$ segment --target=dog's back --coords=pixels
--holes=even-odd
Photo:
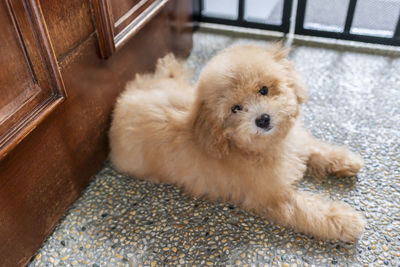
[[[149,161],[144,154],[149,148],[143,149],[143,146],[161,146],[163,142],[167,142],[181,128],[182,119],[188,113],[194,98],[194,90],[189,83],[189,75],[186,71],[182,62],[175,59],[173,55],[169,54],[158,61],[155,73],[151,74],[137,75],[136,78],[127,85],[125,90],[118,99],[114,110],[112,123],[109,134],[111,151],[110,158],[112,162],[118,170],[136,176],[148,175],[147,173],[143,173]],[[156,168],[156,164],[153,164],[152,169]]]

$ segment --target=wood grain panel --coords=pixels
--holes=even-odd
[[[22,98],[27,99],[32,92],[27,92],[27,88],[32,88],[33,84],[31,69],[28,64],[20,64],[20,62],[27,62],[23,50],[20,46],[18,34],[15,30],[12,19],[8,12],[6,2],[2,1],[0,3],[0,25],[4,25],[0,29],[0,38],[1,42],[0,57],[0,86],[2,89],[0,100],[0,121],[3,121],[9,112],[2,111],[11,101],[21,95]],[[4,88],[9,88],[8,93],[3,92]]]
[[[1,56],[1,65],[5,75],[1,76],[2,94],[7,96],[1,101],[0,112],[0,159],[6,155],[49,114],[64,100],[65,94],[64,88],[56,60],[39,5],[35,0],[29,0],[23,1],[11,0],[6,2],[2,2],[0,6],[0,16],[3,22],[1,31],[7,42]]]
[[[95,30],[92,21],[91,17],[90,4],[88,0],[78,0],[56,1],[52,1],[40,0],[41,7],[43,11],[43,15],[46,22],[49,34],[51,36],[51,40],[53,44],[55,53],[58,59],[62,58],[65,54],[85,40],[85,38]],[[67,31],[64,29],[75,29],[72,31]]]

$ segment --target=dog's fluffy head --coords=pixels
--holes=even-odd
[[[212,154],[220,158],[228,154],[232,148],[238,149],[246,153],[257,153],[266,151],[285,137],[289,130],[293,125],[299,113],[299,105],[306,99],[306,93],[303,83],[293,68],[292,64],[286,59],[287,51],[278,44],[268,49],[255,46],[239,46],[226,49],[212,59],[205,67],[201,73],[197,88],[197,100],[195,108],[193,123],[194,130],[201,144]]]

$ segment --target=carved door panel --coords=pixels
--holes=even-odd
[[[108,0],[92,0],[95,18],[97,26],[101,54],[103,58],[107,58],[120,48],[161,10],[167,4],[169,0],[120,0],[116,1]]]
[[[65,95],[57,64],[44,24],[41,12],[35,1],[0,1],[0,38],[1,42],[0,59],[0,86],[1,90],[0,97],[0,160],[13,148],[33,129],[58,105],[63,101]]]
[[[19,266],[25,264],[30,255],[26,252],[33,249],[36,240],[44,235],[43,231],[49,228],[48,224],[49,216],[38,215],[38,210],[33,203],[38,203],[37,200],[51,194],[42,192],[39,190],[47,187],[46,182],[54,188],[55,184],[47,178],[51,175],[41,172],[39,176],[42,180],[34,176],[32,170],[26,170],[33,161],[36,165],[43,164],[44,158],[35,158],[36,147],[23,145],[22,142],[32,135],[34,129],[40,127],[46,118],[64,101],[66,96],[57,61],[52,47],[39,3],[35,0],[8,0],[0,2],[0,241],[0,256],[0,266]],[[7,165],[14,151],[23,148],[20,156],[12,162],[16,166],[15,171]],[[42,135],[42,144],[50,141],[54,137]],[[22,240],[26,241],[23,246],[17,244]],[[29,213],[36,210],[36,216]],[[54,210],[60,205],[56,204]],[[30,159],[25,159],[25,155]],[[33,220],[38,217],[38,221]]]

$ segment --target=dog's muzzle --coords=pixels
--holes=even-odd
[[[262,114],[261,116],[255,119],[255,122],[256,126],[265,130],[269,130],[271,128],[270,117],[268,114]]]

